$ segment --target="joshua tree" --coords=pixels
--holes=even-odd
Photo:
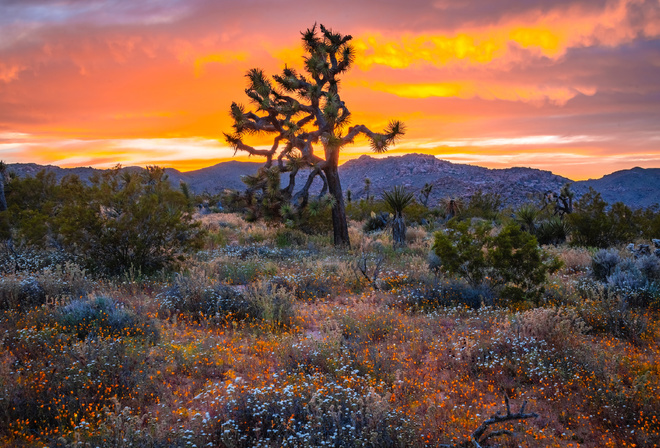
[[[403,216],[403,210],[414,201],[414,193],[406,192],[404,186],[395,186],[391,191],[383,193],[383,199],[394,215],[394,218],[392,222],[392,233],[394,246],[406,246],[406,227],[405,220]]]
[[[554,214],[559,216],[562,220],[565,215],[573,213],[573,201],[575,197],[575,193],[570,189],[571,183],[566,183],[560,190],[559,195],[551,191],[547,191],[544,196],[543,201],[544,202],[543,209],[552,203],[554,210]]]
[[[7,204],[4,191],[4,179],[6,168],[6,164],[2,161],[0,161],[0,212],[7,210]]]
[[[352,36],[335,33],[321,25],[315,26],[302,33],[305,56],[305,75],[286,66],[280,74],[268,79],[260,69],[252,69],[247,73],[248,83],[246,93],[256,110],[248,112],[242,104],[231,103],[231,115],[234,121],[232,134],[225,133],[225,139],[235,149],[266,158],[266,163],[255,176],[248,179],[248,193],[262,190],[262,201],[275,198],[270,204],[289,204],[295,210],[302,211],[309,203],[309,189],[316,176],[323,182],[322,194],[328,192],[335,199],[327,202],[332,205],[332,217],[335,245],[350,246],[344,200],[338,172],[339,153],[343,147],[353,142],[356,137],[363,135],[370,141],[372,149],[378,153],[386,151],[404,132],[403,123],[393,120],[382,133],[374,132],[364,125],[349,126],[351,113],[339,95],[339,76],[350,68],[355,58],[354,48],[349,44]],[[271,149],[258,149],[244,142],[245,135],[264,133],[274,136]],[[309,168],[310,172],[302,189],[294,195],[296,176],[301,168]],[[289,182],[285,188],[274,187],[273,177],[279,179],[279,173],[289,172]],[[323,147],[323,157],[315,152],[316,145]]]
[[[365,200],[368,202],[370,199],[370,195],[371,181],[369,178],[365,178],[364,180],[364,184]]]
[[[429,183],[425,183],[424,187],[420,190],[420,194],[419,198],[420,202],[424,207],[428,207],[428,203],[429,197],[433,187],[433,185]]]

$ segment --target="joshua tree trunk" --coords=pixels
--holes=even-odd
[[[392,223],[392,230],[393,242],[395,247],[406,247],[406,233],[407,229],[406,227],[405,220],[402,214],[397,214],[395,218]]]
[[[332,214],[334,241],[334,246],[343,246],[350,247],[350,242],[349,238],[346,214],[341,185],[337,165],[330,163],[324,171],[327,179],[328,189],[329,193],[335,198],[335,203],[332,209]]]
[[[7,205],[4,190],[4,179],[1,177],[5,175],[0,170],[0,212],[2,212],[6,210],[7,209]]]

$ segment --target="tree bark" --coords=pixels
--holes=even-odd
[[[350,247],[350,243],[347,222],[345,207],[342,190],[339,177],[337,164],[329,163],[324,172],[326,176],[329,193],[335,198],[335,203],[332,209],[332,214],[334,241],[334,246],[339,246]]]
[[[398,215],[392,222],[392,229],[393,243],[394,247],[406,247],[406,232],[407,230],[404,217],[402,215]]]
[[[0,212],[7,210],[7,205],[4,190],[4,179],[0,178]],[[0,176],[4,176],[2,172],[0,172]]]

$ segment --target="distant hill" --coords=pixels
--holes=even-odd
[[[660,204],[660,168],[645,168],[636,167],[631,169],[618,171],[607,175],[599,179],[583,181],[575,183],[586,191],[589,186],[600,192],[604,200],[610,204],[620,201],[631,206],[638,207],[648,207],[656,204]]]
[[[478,190],[500,194],[506,205],[516,206],[527,201],[530,196],[541,194],[547,191],[558,191],[564,183],[571,182],[578,197],[593,187],[610,204],[621,201],[634,208],[647,207],[660,202],[660,168],[643,169],[639,168],[614,172],[600,179],[574,182],[569,179],[546,171],[530,168],[517,167],[505,169],[490,169],[472,165],[456,164],[423,154],[408,154],[383,158],[376,158],[365,155],[347,162],[339,167],[343,191],[351,190],[353,199],[364,198],[364,178],[371,179],[371,194],[377,196],[396,185],[403,185],[411,191],[418,192],[427,183],[434,185],[428,205],[436,205],[443,197],[469,197]],[[195,171],[183,172],[171,168],[165,169],[173,185],[177,186],[184,180],[195,193],[217,193],[227,188],[241,190],[245,188],[240,176],[254,174],[263,163],[228,161]],[[19,176],[34,175],[42,169],[54,172],[58,180],[67,174],[75,174],[85,181],[94,173],[102,171],[92,168],[63,168],[33,164],[9,164],[8,168]],[[315,183],[316,192],[320,187],[320,181]],[[137,167],[126,167],[130,170],[142,169]],[[302,178],[297,183],[303,185]]]

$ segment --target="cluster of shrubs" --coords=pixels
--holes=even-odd
[[[19,270],[27,270],[34,266],[21,253],[39,251],[64,252],[70,258],[79,258],[90,270],[103,275],[121,274],[132,266],[146,274],[154,272],[174,264],[183,253],[201,246],[203,234],[198,223],[193,222],[191,203],[185,194],[172,188],[163,169],[153,166],[138,172],[117,168],[95,176],[87,184],[75,175],[70,175],[57,182],[53,173],[40,172],[36,177],[12,178],[6,187],[7,210],[0,215],[0,238],[8,247],[2,251],[7,265]]]
[[[38,273],[26,275],[15,274],[2,276],[0,280],[0,310],[27,310],[45,305],[49,305],[85,296],[91,291],[92,283],[88,278],[85,270],[73,263],[68,262],[61,265],[57,265],[51,268],[47,268]]]
[[[610,292],[615,292],[623,295],[629,305],[640,307],[660,307],[660,258],[654,255],[645,255],[634,258],[622,257],[616,249],[601,249],[592,257],[592,271],[594,278],[606,286]]]
[[[155,297],[159,305],[161,316],[168,317],[180,315],[197,320],[214,320],[219,323],[240,322],[255,322],[268,325],[272,329],[286,329],[295,324],[294,298],[290,293],[276,284],[265,280],[250,285],[241,289],[222,283],[210,281],[201,273],[186,276],[177,274],[173,283]]]

